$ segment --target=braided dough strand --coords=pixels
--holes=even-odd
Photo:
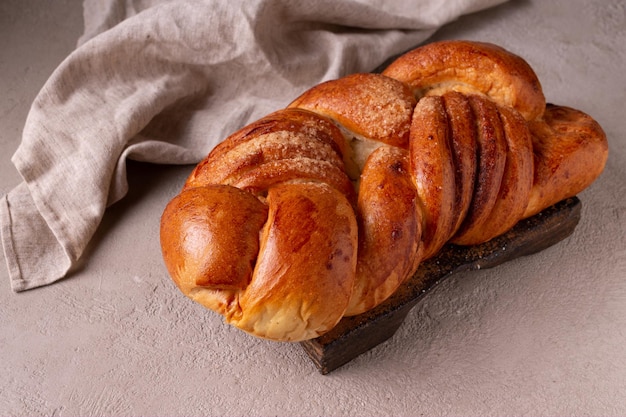
[[[464,41],[444,41],[420,47],[398,58],[381,74],[356,74],[317,85],[296,98],[289,106],[238,130],[216,147],[191,173],[180,193],[165,208],[161,222],[161,246],[168,271],[183,294],[224,316],[225,321],[253,335],[273,340],[296,341],[317,337],[332,329],[343,316],[362,314],[386,300],[414,273],[422,260],[435,256],[447,242],[463,245],[480,244],[506,232],[517,222],[585,189],[602,173],[609,152],[604,131],[590,116],[569,107],[546,105],[541,86],[531,67],[520,57],[492,44]]]

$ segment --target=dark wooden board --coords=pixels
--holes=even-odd
[[[582,204],[576,196],[562,201],[534,216],[520,222],[511,230],[505,234],[483,244],[469,247],[446,245],[437,256],[422,263],[415,275],[399,288],[391,298],[376,308],[361,315],[342,319],[334,329],[318,338],[302,342],[301,345],[322,374],[327,374],[388,339],[395,334],[411,309],[431,290],[444,280],[457,272],[491,268],[513,259],[538,252],[551,246],[571,235],[579,221]]]

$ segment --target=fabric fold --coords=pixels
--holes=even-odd
[[[286,105],[311,85],[349,73],[370,71],[387,59],[419,44],[442,25],[464,14],[499,4],[503,0],[344,1],[294,2],[287,0],[232,1],[202,0],[168,1],[86,0],[84,4],[85,30],[76,50],[59,65],[34,101],[25,124],[22,141],[11,160],[25,181],[7,194],[0,202],[1,236],[13,291],[21,291],[51,283],[65,276],[82,255],[107,207],[127,194],[125,160],[130,159],[165,164],[196,164],[221,140],[240,127]]]

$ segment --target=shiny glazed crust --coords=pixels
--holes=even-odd
[[[381,74],[356,74],[315,86],[301,95],[288,106],[237,131],[215,148],[191,173],[179,195],[168,204],[161,219],[161,244],[165,263],[173,280],[184,295],[223,315],[227,322],[255,336],[280,341],[298,341],[316,337],[332,329],[342,317],[368,311],[387,299],[417,269],[421,261],[435,255],[447,241],[467,246],[485,242],[509,230],[518,222],[563,199],[578,194],[601,174],[609,152],[604,131],[591,117],[575,109],[546,104],[540,84],[533,70],[523,59],[493,44],[462,41],[447,41],[425,45],[398,58]]]

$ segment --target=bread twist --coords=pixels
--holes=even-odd
[[[381,74],[355,74],[313,87],[286,107],[241,129],[216,147],[192,172],[181,191],[166,207],[161,222],[161,242],[165,263],[175,283],[186,296],[224,315],[226,321],[255,336],[282,341],[298,341],[316,337],[332,329],[343,316],[360,314],[383,302],[416,270],[420,262],[436,254],[447,241],[466,246],[484,242],[509,230],[515,223],[585,189],[602,171],[609,151],[602,128],[588,115],[568,107],[546,105],[540,83],[530,66],[521,58],[495,45],[462,41],[432,43],[401,56]]]

